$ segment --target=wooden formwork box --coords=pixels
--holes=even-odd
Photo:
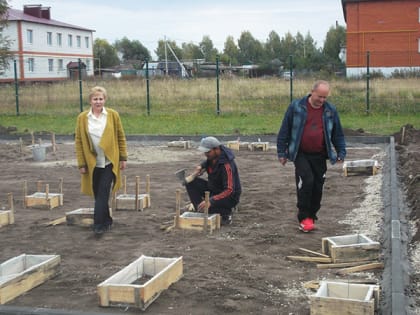
[[[42,192],[42,182],[40,181],[37,182],[37,191],[31,195],[27,195],[27,181],[24,181],[23,189],[24,193],[24,207],[39,207],[44,208],[46,207],[51,210],[52,209],[63,205],[63,180],[64,179],[60,178],[59,183],[59,193],[50,193],[49,188],[49,184],[45,184],[45,192]]]
[[[186,140],[188,141],[182,140],[178,140],[176,141],[171,141],[167,143],[168,147],[174,147],[179,148],[188,149],[192,147],[191,142],[192,141]]]
[[[105,307],[127,305],[145,310],[164,290],[168,289],[170,285],[178,281],[183,276],[183,264],[182,257],[174,258],[151,257],[142,255],[142,256],[97,286],[97,291],[99,299],[99,305]],[[146,282],[142,284],[135,284],[142,281],[142,277],[147,278]]]
[[[13,197],[12,193],[9,193],[8,196],[8,210],[0,210],[0,227],[11,224],[14,224],[15,220],[14,219],[14,208]]]
[[[310,311],[310,315],[340,315],[344,314],[349,315],[373,315],[378,308],[379,304],[379,286],[375,285],[356,284],[341,282],[335,282],[321,281],[320,286],[316,294],[310,296],[310,302],[311,306]]]
[[[126,176],[123,176],[123,194],[117,195],[114,196],[114,208],[117,210],[131,210],[142,211],[146,208],[151,207],[150,192],[150,177],[148,174],[146,177],[146,191],[144,194],[140,194],[140,177],[136,176],[135,194],[127,194],[127,187]]]
[[[252,151],[268,151],[269,147],[269,142],[251,142],[249,145],[249,150]]]
[[[22,254],[6,261],[0,265],[0,304],[4,304],[9,301],[39,285],[58,274],[59,270],[59,266],[61,259],[59,255],[38,255]]]
[[[353,234],[349,235],[322,238],[322,253],[331,257],[333,263],[378,260],[380,253],[380,243],[372,240],[363,234]]]
[[[379,169],[379,165],[378,161],[370,159],[364,159],[366,160],[345,161],[343,164],[343,168],[344,176],[349,176],[349,173],[352,173],[376,175]]]
[[[243,142],[236,140],[234,141],[228,141],[226,145],[229,148],[233,150],[239,151],[244,150],[248,150],[249,148],[249,142]]]
[[[68,212],[66,212],[66,221],[67,225],[75,225],[85,227],[89,227],[93,225],[94,221],[94,208],[81,208]],[[112,208],[109,209],[110,213],[111,218],[112,216]]]
[[[175,225],[179,228],[184,229],[199,230],[203,230],[207,228],[210,232],[217,229],[220,229],[220,214],[209,214],[207,217],[207,226],[206,228],[205,219],[206,215],[204,213],[196,212],[185,212],[177,218],[176,216],[174,217]]]

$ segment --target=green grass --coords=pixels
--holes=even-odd
[[[162,135],[202,135],[206,134],[231,135],[275,134],[278,130],[285,111],[290,101],[290,82],[273,78],[256,79],[238,78],[220,78],[220,115],[216,115],[216,79],[194,79],[190,80],[154,79],[150,80],[150,115],[147,115],[146,98],[146,86],[145,79],[100,81],[84,81],[81,94],[84,108],[88,108],[87,97],[90,87],[97,85],[103,85],[108,91],[107,105],[120,113],[126,133],[132,135],[139,134]],[[331,82],[332,89],[329,100],[337,106],[344,128],[355,129],[362,129],[366,132],[383,135],[389,135],[399,131],[403,125],[412,124],[416,129],[420,128],[420,94],[418,90],[418,79],[391,79],[389,80],[371,80],[369,115],[366,114],[366,82],[362,81],[337,80]],[[78,82],[68,81],[52,84],[42,84],[24,85],[19,88],[19,112],[15,102],[15,92],[13,86],[3,85],[0,89],[0,125],[4,127],[15,126],[19,134],[42,131],[65,135],[73,134],[77,115],[80,111],[80,94]],[[312,80],[295,80],[293,84],[293,98],[301,97],[308,93],[313,83]]]
[[[272,114],[257,115],[253,114],[222,114],[218,116],[214,114],[196,114],[198,113],[171,115],[120,115],[127,135],[207,135],[211,134],[218,135],[232,135],[277,134],[284,113],[277,112]],[[355,130],[362,129],[366,132],[381,135],[390,135],[399,131],[402,126],[408,124],[413,125],[416,129],[420,129],[420,120],[418,115],[397,115],[375,114],[370,115],[345,113],[340,115],[343,127]],[[74,133],[77,114],[56,116],[39,114],[37,115],[22,115],[18,116],[6,115],[0,116],[0,125],[4,127],[15,126],[20,134],[31,132],[53,132],[60,135],[70,135]]]

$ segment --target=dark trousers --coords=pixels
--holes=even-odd
[[[205,196],[205,192],[208,191],[208,181],[201,178],[196,178],[191,182],[186,185],[186,189],[189,196],[191,202],[196,210],[198,209],[198,205],[204,200]],[[227,199],[219,201],[217,207],[210,205],[208,212],[212,214],[214,213],[218,213],[223,216],[232,214],[232,208],[236,206],[237,202],[231,198],[227,198]],[[210,197],[212,196],[212,192],[210,192]]]
[[[295,168],[295,175],[297,194],[297,201],[298,215],[297,215],[299,222],[306,218],[311,218],[315,220],[318,219],[316,215],[321,206],[323,187],[325,180],[325,176],[327,169],[325,154],[308,154],[299,152],[294,162]]]
[[[113,221],[110,215],[109,208],[109,199],[111,190],[111,186],[115,178],[115,177],[112,171],[112,164],[108,164],[105,168],[95,168],[93,174],[93,189],[95,202],[94,207],[94,228],[101,228],[111,226]]]

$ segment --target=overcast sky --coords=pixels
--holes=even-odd
[[[166,38],[175,41],[180,47],[183,42],[199,44],[204,35],[208,35],[217,49],[222,52],[227,36],[233,36],[236,43],[243,31],[249,31],[255,39],[265,42],[269,34],[273,29],[281,38],[288,32],[295,36],[298,31],[304,36],[309,32],[316,42],[318,47],[322,47],[327,31],[338,22],[341,26],[345,26],[341,0],[262,0],[258,1],[242,0],[212,0],[208,1],[186,0],[75,0],[8,0],[9,5],[13,8],[23,10],[23,4],[40,4],[51,8],[51,18],[63,22],[95,30],[94,38],[106,39],[112,45],[116,39],[126,37],[131,40],[139,40],[154,55],[158,40]]]

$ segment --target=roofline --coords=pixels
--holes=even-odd
[[[14,8],[9,8],[6,14],[7,20],[10,21],[23,21],[31,23],[47,25],[66,28],[70,28],[80,30],[86,31],[95,32],[95,30],[82,27],[75,25],[70,24],[56,20],[52,19],[47,19],[35,17],[24,13],[22,10],[12,9]]]

